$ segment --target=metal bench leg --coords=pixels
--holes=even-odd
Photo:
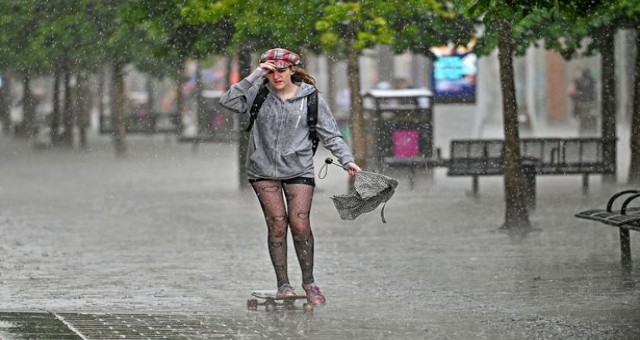
[[[472,194],[475,196],[479,195],[478,194],[478,186],[479,188],[478,181],[478,176],[472,176]]]
[[[536,176],[535,167],[532,165],[523,165],[523,171],[525,183],[525,193],[524,191],[526,206],[531,210],[536,210]]]
[[[632,261],[631,257],[630,240],[630,232],[628,229],[620,228],[620,235],[621,257],[621,264],[622,274],[625,279],[630,278]]]
[[[415,179],[416,171],[415,166],[411,166],[409,170],[409,186],[410,190],[413,190],[414,188]]]
[[[587,194],[589,191],[589,175],[587,174],[583,174],[583,179],[582,184],[583,194]]]
[[[526,180],[527,181],[526,186],[526,190],[525,192],[527,205],[530,210],[535,210],[536,208],[536,177],[534,173],[531,177],[527,177]]]

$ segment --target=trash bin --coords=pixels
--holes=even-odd
[[[214,141],[227,142],[237,140],[237,132],[239,128],[238,115],[223,108],[219,103],[223,91],[211,90],[204,90],[202,93],[203,102],[199,114],[197,123],[198,125],[198,135],[202,138]]]
[[[363,95],[364,112],[366,123],[365,129],[367,138],[368,152],[370,156],[368,163],[376,167],[379,171],[383,172],[389,167],[384,159],[401,159],[405,160],[418,159],[430,160],[433,156],[433,94],[430,90],[423,88],[390,90],[372,89]]]

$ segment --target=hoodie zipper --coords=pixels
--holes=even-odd
[[[279,111],[279,116],[277,117],[278,125],[276,136],[274,154],[275,152],[274,165],[274,174],[273,178],[278,178],[278,161],[280,158],[280,150],[279,145],[280,139],[280,135],[283,130],[283,126],[285,123],[288,112],[286,107],[287,105],[287,101],[283,101],[278,97],[276,100],[277,105],[276,110],[277,108],[276,115]],[[301,119],[302,114],[305,107],[306,99],[307,95],[303,95],[301,99],[300,110],[298,113],[298,118],[296,124],[296,129]],[[292,101],[300,98],[301,97],[294,97],[287,100]]]
[[[278,127],[276,135],[275,147],[274,178],[278,178],[278,162],[280,158],[280,149],[279,147],[280,137],[283,130],[283,126],[286,120],[287,114],[286,106],[287,102],[280,99],[276,99],[278,100],[279,110],[277,110],[278,117],[277,118],[278,123]]]

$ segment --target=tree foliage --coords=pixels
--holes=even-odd
[[[372,47],[377,43],[387,44],[391,43],[393,36],[393,32],[388,21],[384,16],[385,1],[366,1],[353,1],[337,2],[330,4],[325,7],[324,15],[316,22],[315,26],[321,34],[320,39],[327,50],[335,50],[345,42],[345,38],[352,42],[353,46],[358,53],[367,48]]]
[[[137,66],[142,70],[158,75],[175,75],[181,71],[182,65],[187,58],[202,59],[214,54],[220,54],[226,49],[235,30],[233,23],[227,18],[223,17],[214,22],[208,23],[201,22],[195,23],[191,22],[182,14],[183,10],[181,2],[169,1],[136,0],[128,2],[123,15],[124,20],[130,27],[137,28],[143,32],[142,37],[146,43],[145,55],[135,61]]]
[[[243,1],[237,0],[224,0],[213,2],[201,0],[192,0],[182,7],[181,11],[182,15],[188,22],[193,24],[229,22],[233,28],[226,33],[231,39],[228,47],[237,48],[242,44],[249,44],[255,52],[274,47],[283,47],[298,51],[303,48],[318,54],[321,50],[317,38],[317,33],[314,28],[314,24],[323,7],[327,1],[320,0],[300,1],[254,0]]]
[[[41,41],[40,34],[42,31],[47,29],[47,22],[42,19],[38,14],[38,1],[32,0],[25,1],[13,0],[8,0],[0,2],[0,42],[0,70],[12,70],[22,74],[37,74],[49,68],[50,64],[46,51],[36,42]]]
[[[411,0],[398,3],[385,2],[387,17],[394,34],[392,45],[396,52],[410,51],[434,58],[430,48],[451,44],[455,46],[466,46],[474,39],[476,20],[466,18],[452,6],[434,1]]]
[[[249,54],[277,46],[303,52],[321,53],[325,52],[346,57],[349,50],[356,55],[378,44],[390,44],[396,52],[411,51],[429,56],[431,47],[447,44],[464,45],[471,39],[478,38],[474,51],[484,55],[507,42],[512,55],[522,55],[529,46],[543,42],[545,47],[557,50],[567,59],[582,53],[606,53],[611,50],[612,36],[618,28],[639,29],[640,3],[634,0],[580,0],[554,1],[532,0],[515,1],[487,0],[412,0],[398,1],[368,0],[355,1],[319,0],[297,1],[255,0],[62,0],[58,1],[8,0],[0,3],[0,70],[11,70],[18,74],[31,76],[50,73],[63,66],[74,72],[94,72],[105,64],[135,64],[138,68],[158,76],[179,74],[185,58],[203,59],[216,54],[230,54],[240,47]],[[357,61],[349,73],[350,78],[360,77]],[[360,93],[359,84],[353,82],[351,92]],[[501,41],[508,26],[508,41]],[[513,102],[505,106],[510,110],[517,103]],[[352,114],[359,115],[357,106]],[[607,103],[607,111],[614,105]]]

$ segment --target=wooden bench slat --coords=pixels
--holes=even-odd
[[[579,218],[601,222],[607,224],[614,226],[619,227],[626,224],[634,223],[640,225],[640,213],[632,214],[622,215],[618,212],[609,212],[605,210],[588,210],[576,214],[575,216]]]
[[[529,138],[520,140],[521,156],[522,160],[534,165],[537,173],[542,175],[557,174],[598,174],[611,173],[616,170],[604,162],[602,150],[605,144],[611,142],[598,138]],[[456,176],[461,176],[466,172],[472,172],[468,175],[483,175],[481,170],[468,169],[471,165],[482,169],[484,162],[492,162],[503,163],[504,147],[504,140],[477,139],[479,140],[451,140],[451,158],[449,164],[449,174]],[[503,170],[501,163],[488,171],[487,175],[493,175]]]
[[[627,207],[635,198],[640,197],[637,190],[625,190],[617,193],[609,198],[606,209],[591,209],[580,212],[574,215],[579,218],[600,222],[607,225],[619,228],[621,259],[621,267],[623,276],[625,280],[630,279],[632,265],[631,257],[630,230],[636,231],[640,231],[640,207]],[[620,210],[614,210],[613,206],[616,199],[629,194],[632,196],[627,197],[620,206]]]

